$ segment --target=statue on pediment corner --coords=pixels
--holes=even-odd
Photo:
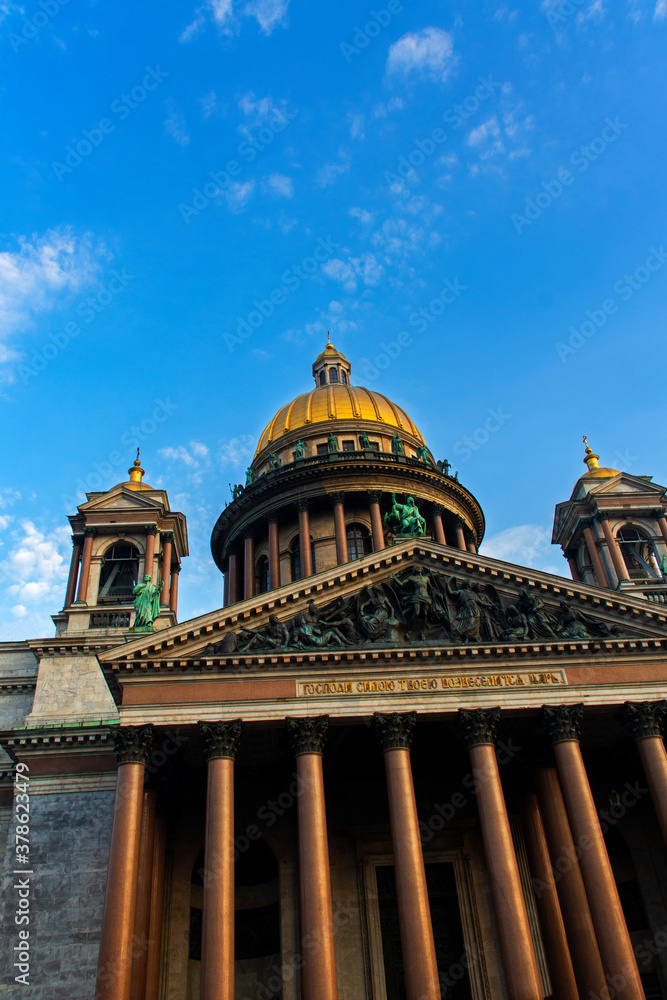
[[[392,494],[392,510],[384,515],[384,521],[389,531],[395,535],[422,536],[426,535],[426,522],[412,496],[408,496],[405,504],[400,504],[396,498],[396,494]]]

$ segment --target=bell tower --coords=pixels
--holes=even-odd
[[[143,481],[144,471],[138,457],[128,471],[129,479],[104,492],[86,493],[86,500],[70,518],[73,548],[63,610],[52,616],[58,635],[121,635],[134,629],[134,588],[148,576],[160,588],[159,613],[152,625],[156,631],[177,623],[178,579],[182,558],[188,555],[186,517],[181,513],[171,511],[166,491],[153,488]]]
[[[593,452],[584,436],[585,453],[583,461],[588,470],[577,481],[570,500],[556,504],[552,543],[560,545],[568,561],[573,579],[585,583],[615,590],[623,590],[660,604],[667,604],[667,532],[666,489],[652,482],[652,477],[634,475],[611,468],[600,466],[598,455]]]

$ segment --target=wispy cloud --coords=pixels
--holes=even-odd
[[[322,271],[331,279],[343,285],[343,290],[349,294],[356,292],[359,283],[367,287],[374,287],[378,285],[383,277],[384,270],[373,253],[366,253],[358,257],[349,256],[347,259],[333,258],[325,262],[322,266]]]
[[[342,175],[349,171],[351,166],[351,157],[347,152],[341,149],[338,153],[338,160],[325,164],[318,172],[316,176],[316,181],[319,186],[324,187],[331,185]]]
[[[195,483],[201,483],[204,474],[210,466],[210,451],[206,444],[193,440],[187,445],[168,446],[159,450],[158,454],[172,464],[180,464],[188,471]]]
[[[74,293],[92,283],[99,272],[100,257],[105,251],[101,243],[96,247],[90,234],[77,238],[69,228],[49,230],[44,236],[17,237],[18,249],[0,252],[0,336],[30,326],[35,316],[52,309],[69,293]]]
[[[196,9],[194,18],[182,32],[179,39],[180,43],[187,43],[196,38],[208,21],[212,22],[223,34],[233,34],[240,29],[242,16],[255,19],[262,33],[270,35],[278,25],[286,26],[290,0],[249,0],[245,4],[238,0],[210,0],[202,6]]]
[[[294,194],[294,186],[292,178],[278,173],[273,173],[267,179],[267,184],[271,193],[276,197],[291,199]]]
[[[661,21],[667,19],[667,0],[657,0],[654,12],[653,19],[656,21]]]
[[[184,146],[190,142],[190,136],[187,131],[183,114],[176,106],[174,101],[170,99],[166,103],[168,114],[164,124],[164,132],[180,145]]]
[[[389,80],[429,79],[435,81],[444,81],[452,70],[454,64],[453,43],[452,35],[442,29],[428,26],[420,31],[407,33],[390,47],[386,65],[386,75]]]
[[[551,544],[551,530],[548,526],[536,524],[524,524],[503,530],[483,541],[480,554],[521,566],[525,566],[562,576],[566,575],[566,566],[563,560],[556,561],[561,551]]]

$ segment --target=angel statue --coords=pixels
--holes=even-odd
[[[432,606],[433,601],[430,591],[428,574],[424,568],[419,565],[410,570],[408,574],[401,579],[390,573],[389,579],[396,586],[402,611],[405,617],[407,627],[406,640],[424,640],[429,612]]]
[[[134,600],[135,616],[134,628],[152,630],[153,622],[158,618],[160,611],[160,593],[163,586],[162,581],[157,588],[151,581],[151,576],[146,574],[143,582],[134,587],[132,594],[136,595]]]
[[[421,514],[413,497],[408,496],[405,504],[400,504],[396,499],[396,495],[392,493],[392,507],[390,512],[384,515],[384,521],[390,531],[396,535],[421,536],[426,535],[426,522]]]

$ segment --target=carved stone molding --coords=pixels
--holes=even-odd
[[[663,718],[667,710],[667,700],[658,702],[644,702],[638,703],[626,702],[621,710],[620,717],[623,722],[627,724],[633,738],[637,740],[649,737],[661,737],[663,733]]]
[[[594,516],[596,521],[600,522],[605,521],[609,521],[610,513],[606,511],[598,510]]]
[[[652,515],[657,519],[667,517],[667,511],[663,508],[657,508],[652,511]]]
[[[329,495],[330,500],[333,505],[345,503],[346,495],[344,492],[337,492]]]
[[[367,491],[367,495],[369,503],[381,503],[383,492],[374,490]]]
[[[146,535],[158,535],[158,529],[157,525],[154,524],[146,526],[145,531]]]
[[[435,515],[442,516],[447,512],[447,508],[440,504],[432,503],[432,513]]]
[[[308,753],[321,755],[323,753],[329,718],[326,714],[322,716],[301,718],[286,717],[286,722],[288,738],[291,748],[296,756]]]
[[[209,723],[198,722],[198,729],[204,748],[206,759],[227,758],[235,760],[239,745],[241,734],[241,719],[227,721],[220,721]]]
[[[83,533],[84,537],[88,537],[93,538],[97,535],[97,529],[94,527],[86,527]]]
[[[459,730],[467,749],[480,745],[495,745],[497,725],[500,717],[500,706],[489,709],[459,710]]]
[[[412,734],[417,718],[416,711],[403,714],[396,713],[388,714],[375,713],[373,718],[375,734],[384,752],[399,749],[405,749],[410,750],[412,742]]]
[[[454,515],[453,520],[455,526],[464,529],[468,528],[468,525],[464,518],[459,515]]]
[[[588,517],[580,520],[580,526],[582,529],[591,528],[594,522],[594,517]]]
[[[173,532],[163,532],[161,535],[161,540],[163,544],[170,543],[174,543],[174,536]]]
[[[309,511],[310,507],[310,500],[303,498],[297,501],[297,507],[299,511]]]
[[[553,744],[568,741],[580,741],[580,726],[583,715],[583,703],[575,705],[559,706],[543,706],[541,720],[542,726]]]
[[[153,742],[153,727],[149,725],[137,727],[121,727],[113,731],[114,751],[118,765],[133,763],[146,764],[151,753]]]

